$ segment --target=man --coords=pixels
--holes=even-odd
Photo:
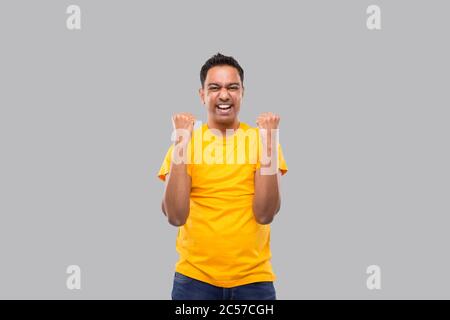
[[[199,93],[202,103],[206,106],[207,123],[194,130],[195,118],[191,113],[181,113],[173,115],[174,143],[169,148],[158,175],[166,184],[161,208],[171,224],[179,227],[176,245],[180,258],[176,265],[172,293],[172,300],[213,300],[230,299],[275,300],[276,296],[273,282],[276,278],[270,262],[270,224],[280,208],[280,176],[288,171],[278,139],[279,116],[272,113],[263,113],[256,119],[257,129],[239,121],[238,116],[244,92],[244,71],[235,59],[218,53],[206,61],[200,72],[201,87]]]

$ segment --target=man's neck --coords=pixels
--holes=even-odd
[[[236,119],[236,121],[231,125],[221,124],[213,123],[212,121],[208,120],[207,123],[208,129],[213,129],[220,130],[223,136],[225,137],[227,129],[228,130],[234,130],[234,131],[238,129],[240,125],[240,123],[238,119]]]

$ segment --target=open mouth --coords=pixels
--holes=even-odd
[[[227,114],[231,112],[232,105],[228,104],[221,104],[216,106],[217,111],[221,114]]]

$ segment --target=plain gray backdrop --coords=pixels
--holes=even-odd
[[[279,299],[381,299],[450,298],[449,221],[450,198],[449,105],[449,1],[387,1],[383,0],[303,1],[172,1],[2,0],[0,4],[0,153],[0,299],[170,299],[176,255],[175,247],[176,227],[170,226],[160,209],[163,185],[156,175],[170,142],[172,113],[189,111],[205,122],[207,114],[198,96],[200,66],[216,52],[234,56],[244,68],[246,91],[239,119],[254,126],[258,113],[272,111],[281,115],[280,136],[289,171],[282,179],[282,208],[272,225],[272,263],[278,278],[275,285]],[[66,28],[66,8],[73,3],[81,7],[82,30],[72,32]],[[368,31],[366,8],[373,3],[381,7],[382,31]],[[73,264],[81,266],[81,290],[66,289],[66,267]],[[368,290],[366,268],[371,264],[380,265],[382,290]]]

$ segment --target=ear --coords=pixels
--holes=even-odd
[[[202,87],[199,89],[199,94],[202,104],[205,104],[204,99],[204,91]]]

